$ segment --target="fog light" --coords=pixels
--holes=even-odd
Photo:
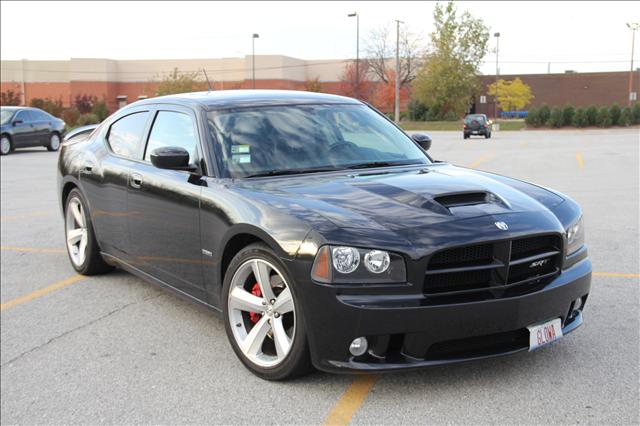
[[[360,356],[364,354],[367,350],[368,348],[368,343],[366,338],[364,337],[360,337],[355,339],[354,339],[350,345],[349,350],[352,355],[356,356]]]
[[[576,313],[582,308],[582,298],[577,298],[573,303],[573,312]]]

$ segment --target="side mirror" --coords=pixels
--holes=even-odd
[[[432,140],[428,135],[417,133],[419,134],[415,134],[411,135],[412,139],[425,151],[429,150],[431,146]]]
[[[168,146],[170,147],[163,147],[153,150],[150,155],[151,163],[156,167],[162,169],[189,170],[192,168],[189,165],[189,154],[183,147]]]
[[[16,120],[11,123],[13,124],[11,125],[16,126],[23,123],[23,120]]]

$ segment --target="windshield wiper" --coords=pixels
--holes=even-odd
[[[303,174],[321,172],[337,171],[342,169],[334,167],[320,167],[318,168],[312,168],[290,169],[279,169],[270,170],[249,175],[245,176],[247,178],[265,177],[272,176],[279,176],[288,175]]]
[[[346,167],[348,169],[360,169],[382,167],[394,166],[415,165],[419,165],[423,163],[410,162],[402,161],[372,161],[374,162],[369,162],[353,164]]]

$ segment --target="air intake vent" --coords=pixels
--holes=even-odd
[[[449,208],[453,207],[473,205],[482,204],[489,202],[487,198],[489,194],[486,192],[470,192],[468,193],[459,193],[435,197],[434,200],[445,207]]]

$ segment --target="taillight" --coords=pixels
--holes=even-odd
[[[465,128],[466,130],[467,126],[466,123],[465,125],[464,123],[463,128]]]

